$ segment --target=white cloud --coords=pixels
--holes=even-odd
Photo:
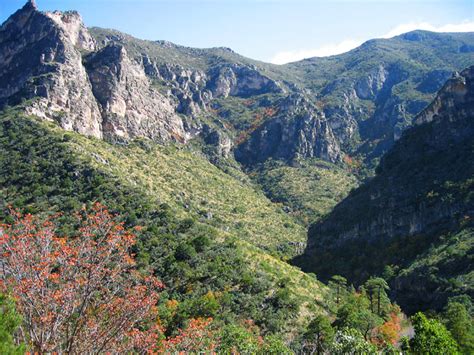
[[[276,64],[283,64],[313,57],[324,57],[344,53],[361,45],[366,40],[356,39],[347,39],[341,42],[330,44],[326,44],[320,47],[313,49],[306,49],[291,51],[283,51],[279,52],[272,57],[270,62]],[[408,32],[415,30],[425,30],[435,32],[474,32],[474,21],[465,21],[457,24],[448,24],[439,26],[435,26],[427,22],[415,22],[398,25],[386,33],[377,38],[389,38]]]
[[[427,22],[421,22],[417,23],[415,22],[411,23],[403,24],[397,26],[381,37],[382,38],[389,38],[408,32],[415,30],[425,30],[435,32],[474,32],[474,21],[466,21],[458,24],[448,24],[440,26],[435,26]]]
[[[306,58],[315,57],[321,57],[333,55],[343,53],[348,51],[362,44],[364,41],[352,40],[345,40],[341,42],[336,44],[331,44],[325,45],[315,49],[300,50],[294,51],[285,51],[277,53],[271,60],[271,63],[278,64],[283,64],[299,60]]]

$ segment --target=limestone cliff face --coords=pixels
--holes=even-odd
[[[24,100],[33,100],[26,103],[27,111],[45,119],[57,121],[63,128],[98,137],[102,137],[101,124],[101,115],[96,101],[93,95],[86,71],[82,65],[82,58],[78,49],[91,48],[93,44],[92,39],[87,36],[87,31],[79,25],[80,19],[77,14],[72,13],[62,16],[58,14],[45,14],[38,11],[32,2],[28,2],[24,7],[9,18],[0,29],[0,106],[17,104]],[[65,23],[73,23],[72,27],[68,27]]]
[[[317,157],[332,162],[339,162],[342,158],[342,153],[330,125],[322,112],[301,94],[294,94],[282,100],[278,105],[279,113],[264,123],[251,134],[249,138],[238,147],[235,153],[238,160],[245,164],[252,164],[262,162],[270,158],[289,160],[300,158]]]
[[[46,12],[45,15],[54,21],[56,25],[60,28],[69,41],[77,48],[84,50],[91,51],[95,50],[96,46],[95,42],[93,38],[83,23],[82,18],[78,12],[73,11],[63,12],[55,11],[53,12]]]
[[[152,87],[150,79],[146,75],[143,63],[139,63],[131,59],[123,46],[111,44],[100,50],[77,12],[59,12],[43,13],[38,11],[33,2],[28,2],[25,6],[4,23],[0,29],[0,106],[23,103],[27,112],[48,120],[57,121],[62,128],[99,138],[105,137],[109,139],[127,139],[137,137],[146,137],[156,140],[185,142],[194,133],[185,131],[182,119],[176,114],[177,104]]]
[[[154,140],[166,141],[173,140],[184,143],[187,139],[181,118],[176,115],[175,108],[168,98],[164,96],[151,86],[150,81],[147,77],[142,66],[130,59],[125,48],[120,45],[110,44],[90,57],[87,62],[87,69],[94,94],[100,104],[103,121],[102,128],[104,136],[111,138],[120,138],[147,137]]]
[[[447,82],[435,99],[415,120],[416,126],[404,132],[394,146],[383,158],[375,178],[356,190],[337,206],[325,220],[312,226],[309,231],[308,248],[299,263],[324,278],[332,274],[343,274],[358,282],[370,274],[381,273],[385,264],[406,265],[432,243],[436,243],[439,236],[447,231],[455,230],[472,219],[474,212],[474,202],[471,195],[465,193],[472,188],[472,177],[474,173],[474,158],[472,152],[474,148],[474,67],[470,67]]]
[[[210,74],[211,80],[208,86],[215,97],[224,97],[233,96],[248,97],[265,93],[282,93],[285,91],[279,83],[261,74],[255,67],[236,64],[227,64],[215,68]]]

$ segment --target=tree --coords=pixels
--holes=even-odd
[[[230,324],[223,327],[220,333],[220,341],[217,349],[217,353],[232,354],[238,354],[242,353],[247,354],[254,354],[258,352],[259,348],[262,344],[257,335],[256,329],[253,325],[245,327],[233,324]]]
[[[332,342],[334,335],[334,330],[331,325],[327,317],[321,316],[323,315],[318,315],[311,321],[304,336],[304,344],[305,352],[312,354],[323,354],[327,349]]]
[[[341,354],[376,354],[377,350],[375,346],[369,342],[365,340],[363,336],[356,329],[348,328],[344,328],[337,331],[335,337],[334,341],[331,348],[330,353],[336,355]]]
[[[14,335],[21,323],[21,317],[17,313],[15,309],[14,301],[9,297],[3,294],[0,294],[0,354],[8,354],[6,355],[15,354],[25,354],[25,348],[23,344],[17,345],[15,342]]]
[[[376,312],[374,310],[375,300],[377,305],[377,313],[380,317],[382,315],[381,310],[381,306],[382,302],[389,300],[386,292],[389,288],[388,284],[383,278],[375,277],[370,279],[366,281],[365,285],[370,302],[371,311],[374,313]]]
[[[141,349],[151,349],[156,345],[160,335],[160,329],[156,321],[156,304],[160,290],[163,286],[156,278],[143,275],[136,270],[134,259],[128,252],[135,243],[135,236],[124,228],[102,205],[96,204],[90,213],[83,211],[77,214],[78,229],[76,235],[67,237],[56,235],[57,226],[54,219],[42,221],[35,217],[12,211],[13,224],[0,226],[0,253],[2,260],[0,274],[1,292],[10,291],[17,301],[18,312],[22,315],[21,333],[33,352],[44,353],[85,353],[137,351]]]
[[[474,326],[473,321],[468,312],[464,304],[457,302],[449,302],[446,307],[444,313],[445,325],[459,345],[459,346],[463,353],[470,354],[474,353]]]
[[[401,326],[401,321],[397,313],[393,312],[390,315],[390,319],[383,324],[377,328],[377,340],[380,345],[395,345],[398,341],[400,336]]]
[[[371,330],[383,323],[383,320],[375,314],[369,309],[369,302],[363,294],[356,294],[349,296],[345,304],[340,307],[337,313],[335,324],[339,329],[346,328],[353,328],[359,331],[363,335],[365,339],[369,339]]]
[[[330,285],[336,288],[336,304],[339,305],[342,292],[346,290],[347,286],[347,279],[342,276],[338,275],[334,275],[329,282]]]
[[[212,318],[201,318],[197,319],[191,319],[188,325],[184,330],[180,329],[177,335],[162,342],[160,350],[165,353],[169,354],[194,353],[214,353],[214,350],[217,344],[217,340],[210,326],[212,322]]]
[[[419,312],[412,317],[412,321],[416,335],[411,339],[410,344],[411,351],[417,354],[431,354],[435,355],[437,354],[441,355],[446,354],[459,354],[457,345],[450,333],[443,324],[433,319],[427,319],[423,313]]]

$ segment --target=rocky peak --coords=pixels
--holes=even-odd
[[[84,26],[82,18],[78,12],[73,11],[63,12],[55,11],[53,12],[46,12],[45,15],[52,19],[56,24],[64,33],[72,44],[77,47],[81,49],[89,51],[93,51],[96,47],[95,42],[86,27]]]
[[[33,13],[37,12],[37,8],[36,4],[34,0],[29,0],[22,8],[17,11],[0,27],[0,31],[6,31],[7,29],[12,30],[15,28],[19,29],[25,25],[29,18]]]
[[[77,131],[81,133],[98,137],[102,136],[100,124],[101,120],[99,109],[92,93],[90,84],[82,64],[82,58],[67,32],[50,17],[39,11],[32,2],[28,2],[25,6],[10,17],[0,28],[0,108],[7,104],[16,105],[26,99],[25,110],[45,119],[57,121],[63,128]]]
[[[459,108],[463,106],[463,110],[468,110],[470,114],[474,114],[474,105],[467,105],[470,99],[472,101],[473,93],[472,87],[474,79],[474,67],[469,67],[461,73],[454,73],[451,79],[449,79],[440,91],[434,101],[414,120],[417,125],[432,121],[441,118],[440,113],[446,115],[450,113],[454,113],[453,110],[459,110]]]

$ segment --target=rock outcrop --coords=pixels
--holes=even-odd
[[[78,24],[80,20],[76,14],[70,14],[62,16],[57,13],[53,15],[39,12],[32,2],[28,2],[25,6],[10,17],[0,28],[0,107],[7,105],[15,105],[27,100],[25,104],[27,112],[48,120],[57,121],[64,129],[73,130],[83,134],[101,137],[101,115],[85,70],[82,64],[82,59],[79,49],[90,48],[93,44],[84,27]],[[74,24],[70,27],[66,26],[66,22]]]
[[[248,165],[263,162],[269,158],[280,159],[290,161],[296,158],[304,158],[317,157],[332,162],[339,162],[343,158],[339,145],[325,116],[317,107],[300,94],[293,94],[284,99],[278,104],[279,112],[273,117],[269,119],[253,132],[247,140],[237,147],[235,154],[237,160]]]
[[[210,74],[211,79],[208,86],[215,97],[224,97],[233,96],[248,97],[265,93],[283,93],[284,91],[281,85],[277,82],[260,73],[255,67],[236,64],[228,64],[215,68]]]
[[[99,138],[104,137],[113,140],[120,140],[138,137],[147,137],[154,140],[185,142],[195,131],[186,132],[183,121],[176,113],[177,104],[154,88],[151,81],[146,75],[144,66],[128,56],[126,49],[121,45],[111,43],[100,50],[77,12],[39,12],[33,2],[29,2],[4,23],[0,29],[0,106],[22,104],[27,112],[39,117],[57,122],[63,128]],[[87,68],[83,62],[87,62]]]
[[[150,81],[141,66],[130,59],[125,48],[121,45],[112,43],[90,57],[87,62],[87,69],[94,94],[100,104],[103,119],[102,128],[104,137],[126,139],[137,137],[147,137],[154,140],[167,141],[173,140],[183,143],[188,139],[181,118],[176,115],[174,107],[168,98],[164,96],[150,85]]]

